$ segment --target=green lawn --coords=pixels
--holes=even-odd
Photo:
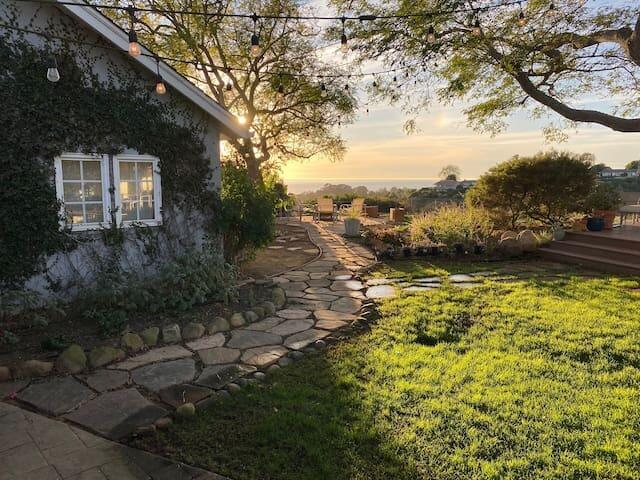
[[[475,289],[444,288],[435,292],[390,301],[380,306],[381,318],[371,331],[283,369],[266,386],[247,388],[189,422],[177,424],[159,437],[160,447],[179,460],[203,466],[236,479],[382,479],[640,479],[640,296],[637,282],[614,278],[588,279],[573,277],[554,281],[532,279],[506,284],[489,282]]]

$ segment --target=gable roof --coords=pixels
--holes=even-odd
[[[250,136],[248,129],[240,124],[236,117],[163,61],[159,62],[160,73],[165,83],[171,86],[177,91],[219,123],[226,134],[246,138]],[[65,1],[65,3],[58,3],[59,0],[54,0],[56,6],[68,12],[80,20],[97,33],[123,51],[127,51],[129,43],[128,34],[110,19],[96,9],[81,5],[82,1],[78,0],[77,6]],[[154,58],[146,55],[153,55],[153,53],[140,44],[143,53],[148,54],[130,58],[155,75],[156,71],[156,62]]]

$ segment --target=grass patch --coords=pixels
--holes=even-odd
[[[382,303],[380,321],[368,332],[316,356],[308,357],[273,376],[266,386],[248,388],[188,422],[176,424],[158,437],[159,447],[176,459],[203,466],[236,479],[370,479],[637,479],[640,468],[640,302],[636,281],[613,278],[588,279],[573,277],[552,281],[533,279],[505,284],[490,281],[470,290],[451,287]]]

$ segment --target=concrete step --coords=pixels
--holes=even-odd
[[[607,260],[611,260],[629,264],[640,267],[640,250],[635,250],[623,248],[611,247],[611,246],[568,240],[563,241],[555,241],[550,244],[548,248],[555,251],[562,252],[566,252],[594,257],[600,257]]]
[[[640,266],[631,264],[628,262],[623,262],[606,258],[607,257],[588,255],[559,250],[547,247],[538,249],[538,251],[543,257],[547,259],[564,263],[577,264],[586,268],[614,273],[640,275]]]
[[[566,234],[565,241],[573,241],[593,245],[607,246],[612,248],[636,251],[640,252],[640,237],[637,239],[621,235],[615,232],[605,232],[601,234],[597,232],[572,232],[568,231]]]

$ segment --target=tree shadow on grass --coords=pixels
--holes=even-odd
[[[161,446],[169,449],[171,456],[187,463],[198,465],[236,480],[247,479],[314,480],[336,479],[363,480],[417,479],[423,477],[402,457],[399,445],[376,428],[375,417],[363,402],[364,394],[362,383],[357,379],[358,367],[353,364],[353,371],[344,375],[344,365],[339,373],[324,353],[306,358],[271,377],[266,385],[249,388],[215,405],[191,421],[179,424],[160,437]]]

